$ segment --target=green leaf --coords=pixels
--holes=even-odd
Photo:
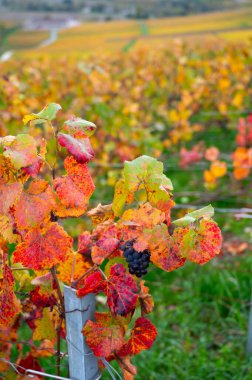
[[[187,215],[182,218],[176,220],[172,222],[174,225],[179,226],[186,226],[194,222],[195,222],[196,219],[188,215]]]
[[[125,182],[126,188],[130,191],[134,191],[138,190],[140,185],[149,186],[158,185],[158,186],[162,183],[163,177],[163,163],[158,161],[152,157],[146,156],[142,156],[130,162],[126,161],[124,164],[124,172]]]
[[[69,134],[70,133],[83,133],[88,137],[90,137],[94,133],[96,129],[96,125],[93,123],[89,121],[85,120],[81,118],[75,118],[75,117],[71,119],[66,121],[65,124],[67,125]]]
[[[161,184],[163,188],[164,186],[164,188],[169,190],[173,190],[173,186],[171,181],[164,173],[162,176],[162,180]]]
[[[207,206],[202,208],[194,211],[187,214],[182,218],[173,221],[173,224],[177,226],[186,226],[192,223],[201,218],[205,218],[210,219],[214,214],[214,208],[210,205]]]
[[[197,221],[200,218],[204,217],[205,218],[210,218],[214,216],[214,209],[211,204],[207,206],[202,208],[189,213],[187,215],[192,217],[196,219]]]
[[[32,121],[36,122],[34,123],[39,123],[50,120],[49,121],[53,120],[56,116],[57,112],[62,108],[59,104],[55,103],[51,103],[44,107],[43,110],[36,114],[37,113],[28,114],[30,115],[25,115],[23,119],[24,124],[26,124]]]
[[[125,204],[127,200],[128,194],[129,193],[125,186],[125,181],[122,179],[121,179],[116,183],[115,187],[114,200],[113,198],[112,209],[113,211],[115,216],[121,216],[121,215],[123,212]]]

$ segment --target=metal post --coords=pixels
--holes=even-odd
[[[96,303],[94,294],[89,294],[81,299],[76,296],[76,290],[68,286],[64,285],[64,293],[66,316],[66,328],[68,349],[69,365],[70,376],[71,380],[100,380],[101,374],[98,368],[98,361],[86,343],[83,335],[81,331],[87,320],[94,320],[95,306]]]
[[[248,331],[247,344],[246,351],[248,355],[251,355],[252,353],[252,293],[251,296],[250,308],[249,317],[249,322]]]

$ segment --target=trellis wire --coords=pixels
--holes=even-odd
[[[36,375],[40,375],[42,376],[60,380],[72,380],[74,379],[59,376],[50,374],[48,373],[26,368],[18,364],[9,361],[3,358],[0,358],[0,361],[4,362],[12,367],[12,368],[17,374],[22,375],[27,375],[32,378]],[[116,379],[122,380],[122,378],[118,372],[105,358],[102,357],[100,358],[111,377],[112,380],[118,380]],[[61,355],[68,356],[68,354],[66,353],[61,353]],[[92,380],[96,380],[100,379],[100,376],[96,378]],[[20,370],[21,368],[23,372],[24,370],[24,373],[20,372],[19,368]],[[4,342],[8,342],[12,343],[13,342],[3,340],[6,341]],[[88,355],[89,354],[85,354],[81,353],[84,355]],[[3,341],[1,338],[0,341]],[[69,339],[68,342],[69,344]]]
[[[202,168],[206,168],[209,164],[205,162],[194,162],[189,166],[182,167],[175,163],[168,163],[164,160],[163,159],[164,169],[170,168],[175,169],[179,171],[202,171]],[[106,164],[96,163],[94,162],[89,164],[89,166],[95,168],[112,169],[116,169],[118,170],[123,168],[124,167],[123,163]],[[239,165],[227,164],[226,162],[226,167],[230,169],[252,169],[252,165]],[[215,165],[217,167],[222,167],[222,165],[216,162]],[[168,157],[164,159],[168,160],[170,158]]]
[[[236,214],[237,213],[252,213],[252,209],[250,208],[224,208],[214,207],[215,211],[217,211],[221,213],[232,213]],[[189,208],[187,209],[194,208],[201,208],[205,207],[204,205],[182,204],[177,204],[173,207],[179,209]]]
[[[245,218],[251,219],[252,215],[249,214],[252,213],[252,209],[250,208],[243,207],[241,208],[228,208],[214,207],[214,210],[218,213],[227,213],[232,214],[237,217],[239,216],[240,218],[247,219]],[[186,203],[188,204],[175,204],[174,209],[194,209],[201,208],[205,207],[205,205],[197,204],[190,204]],[[111,201],[112,200],[103,200],[102,202],[105,204]],[[97,203],[96,201],[92,203]]]
[[[39,375],[45,377],[47,377],[60,380],[72,380],[69,378],[67,378],[55,375],[49,374],[44,372],[38,371],[32,369],[28,369],[24,367],[17,364],[11,362],[3,358],[0,358],[0,361],[4,362],[12,367],[15,372],[20,375],[27,375],[32,378],[36,376],[34,375]],[[20,369],[25,372],[20,372]]]

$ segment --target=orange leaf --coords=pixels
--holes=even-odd
[[[184,265],[186,259],[179,256],[179,250],[180,242],[182,241],[183,235],[179,236],[175,234],[171,237],[168,233],[166,225],[162,224],[163,225],[158,225],[153,229],[152,236],[149,242],[149,248],[151,255],[151,259],[152,263],[163,270],[169,272],[178,268]],[[181,228],[180,231],[186,233]],[[180,229],[175,229],[176,231]]]
[[[0,179],[0,214],[6,214],[10,208],[11,207],[15,204],[22,191],[22,186],[19,182],[11,183],[6,183],[1,177]]]
[[[153,207],[148,203],[143,204],[137,209],[130,209],[124,212],[120,221],[119,226],[125,241],[130,240],[135,240],[134,247],[137,250],[141,252],[148,248],[148,242],[151,237],[153,227],[161,223],[165,220],[165,214],[161,211]]]
[[[244,179],[245,178],[249,175],[250,171],[250,167],[252,164],[252,156],[251,149],[248,149],[244,147],[238,147],[235,151],[233,155],[234,163],[234,177],[238,180]]]
[[[82,331],[86,339],[87,343],[96,356],[100,357],[101,356],[107,357],[112,354],[115,350],[119,350],[122,346],[124,342],[125,331],[123,326],[117,323],[116,319],[109,317],[107,313],[96,313],[96,317],[97,323],[90,320],[86,323]]]
[[[123,373],[123,380],[134,380],[136,373],[137,375],[137,370],[135,366],[130,362],[130,356],[125,356],[127,357],[119,358],[121,357],[116,357],[118,363],[122,369]]]
[[[205,170],[204,173],[204,181],[208,184],[215,184],[216,180],[216,178],[213,173],[209,170]]]
[[[65,232],[63,228],[56,223],[50,223],[43,230],[35,229],[31,230],[26,234],[22,243],[17,246],[14,255],[14,262],[20,262],[26,267],[37,270],[45,268],[49,268],[65,260],[67,254],[72,247],[72,238]]]
[[[0,297],[0,311],[1,309],[0,318],[0,327],[7,327],[12,324],[15,317],[21,310],[19,301],[16,297],[14,293],[14,278],[11,270],[6,263],[7,255],[3,255],[3,261],[2,265],[3,271],[3,277],[1,286]]]
[[[144,350],[150,349],[156,338],[157,332],[155,327],[150,321],[145,318],[141,317],[136,320],[134,327],[131,332],[129,340],[126,343],[118,353],[118,356],[136,355],[137,354]]]
[[[154,302],[152,297],[149,293],[149,288],[144,285],[144,281],[141,281],[140,284],[140,289],[139,300],[142,312],[142,313],[149,314],[152,310],[154,306]]]
[[[54,347],[55,342],[47,339],[44,339],[41,343],[39,347],[33,348],[31,350],[32,356],[35,357],[49,357],[56,354]]]
[[[151,228],[157,224],[158,224],[162,223],[165,219],[165,215],[163,212],[156,208],[152,207],[153,206],[148,203],[146,203],[142,205],[137,209],[130,209],[124,212],[124,213],[121,218],[121,222],[122,224],[131,226],[139,228]]]
[[[217,178],[223,177],[226,173],[227,171],[227,167],[225,162],[218,161],[213,161],[210,167],[210,170],[214,177]]]
[[[60,263],[57,269],[58,274],[58,278],[66,284],[70,285],[71,281],[72,280],[76,280],[91,267],[91,265],[88,261],[84,259],[80,253],[70,252],[69,252],[66,257],[65,261],[60,262]]]
[[[54,186],[57,194],[61,202],[61,204],[57,210],[56,214],[61,217],[73,216],[76,217],[82,215],[85,211],[88,205],[89,200],[95,188],[91,177],[88,170],[88,167],[84,164],[77,163],[73,157],[67,157],[64,164],[67,172],[66,176],[59,177],[54,180]]]
[[[52,209],[56,207],[55,197],[51,187],[47,181],[39,180],[32,181],[27,191],[23,191],[19,200],[16,206],[14,214],[18,229],[25,229],[37,227],[41,225],[45,221],[49,221]]]
[[[204,264],[220,253],[222,243],[222,239],[221,232],[216,222],[210,220],[202,219],[199,223],[199,227],[185,228],[183,232],[183,239],[179,247],[179,254],[184,257],[193,262],[200,264]],[[180,228],[177,229],[181,232]]]

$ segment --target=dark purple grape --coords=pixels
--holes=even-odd
[[[128,264],[129,272],[130,274],[134,274],[138,277],[140,277],[145,274],[147,273],[147,269],[149,265],[150,259],[150,255],[147,249],[142,252],[137,252],[133,247],[133,241],[129,241],[121,245],[121,249],[123,250],[124,256]]]

